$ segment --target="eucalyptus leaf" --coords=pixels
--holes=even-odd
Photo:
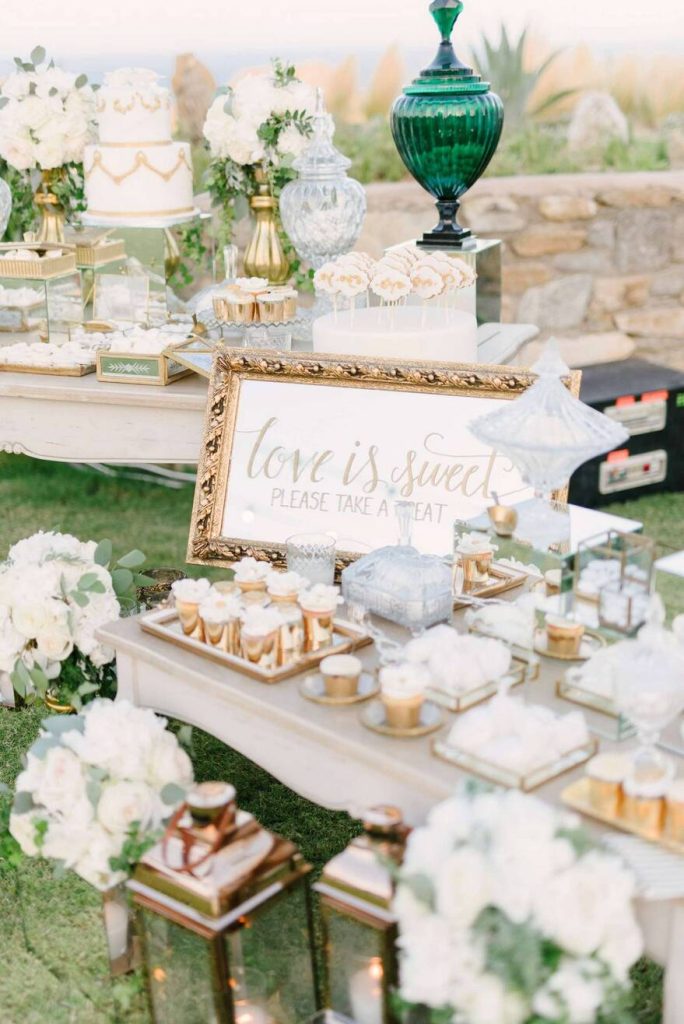
[[[86,696],[90,694],[99,690],[99,683],[85,682],[78,687],[77,692],[79,694],[82,696]]]
[[[177,804],[184,800],[186,794],[184,789],[175,783],[168,783],[163,788],[160,795],[163,802],[169,805]]]
[[[94,809],[98,807],[99,802],[102,790],[101,784],[96,780],[89,780],[86,785],[86,794]]]
[[[145,560],[145,556],[143,552],[137,549],[134,549],[118,559],[117,566],[130,569],[137,568],[144,564]]]
[[[82,72],[76,79],[75,83],[75,87],[79,89],[86,85],[88,81],[88,76]]]
[[[49,92],[49,96],[56,96],[58,93],[58,89],[54,86],[50,88]]]
[[[77,586],[80,591],[87,591],[92,589],[93,584],[99,582],[99,578],[96,572],[89,572],[84,574],[79,578]]]
[[[103,539],[97,545],[94,555],[94,559],[95,563],[104,567],[107,567],[111,561],[113,548],[111,540]]]
[[[29,670],[30,677],[37,692],[44,698],[48,687],[48,678],[40,667],[36,665]]]
[[[0,110],[2,109],[10,102],[9,97],[0,96]]]
[[[73,590],[69,595],[73,600],[77,604],[82,608],[88,606],[89,600],[88,595],[77,590]]]
[[[60,737],[51,734],[49,735],[41,736],[31,747],[31,754],[42,760],[49,750],[60,745]]]
[[[132,587],[134,579],[132,572],[126,568],[116,568],[111,572],[112,580],[112,585],[117,596],[126,594]]]
[[[34,803],[32,794],[26,791],[17,791],[14,797],[13,806],[13,812],[17,814],[22,814],[27,813],[34,808],[35,804]]]
[[[82,716],[66,715],[55,715],[45,719],[41,723],[42,727],[53,735],[61,737],[65,733],[72,731],[84,732],[85,722]]]
[[[53,878],[58,881],[64,879],[67,874],[67,870],[65,862],[62,860],[54,860],[53,863]]]
[[[23,62],[22,58],[16,57],[13,58],[15,64],[19,70],[23,70]]]
[[[416,874],[403,878],[403,884],[407,886],[419,902],[426,904],[428,907],[433,908],[435,896],[432,882],[428,876],[423,874]]]
[[[21,659],[18,659],[10,676],[14,689],[21,696],[26,697],[31,684],[31,678],[27,669]]]
[[[41,46],[36,46],[31,52],[30,57],[35,66],[41,64],[45,61],[46,53],[45,48]]]

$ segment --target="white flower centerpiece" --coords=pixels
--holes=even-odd
[[[222,87],[208,111],[204,127],[204,133],[212,160],[208,177],[208,187],[215,205],[222,209],[225,217],[225,242],[231,238],[236,201],[241,198],[249,200],[266,190],[276,202],[283,186],[296,177],[292,161],[300,155],[312,131],[316,100],[315,91],[297,78],[294,67],[276,59],[270,72],[248,73],[233,85]]]
[[[456,796],[431,810],[426,826],[415,830],[409,837],[394,904],[399,924],[400,996],[408,1011],[429,1024],[621,1024],[629,997],[629,969],[642,952],[642,938],[631,907],[635,880],[619,859],[593,847],[579,827],[579,820],[517,791],[486,791],[465,787]]]
[[[29,182],[34,171],[41,171],[43,181],[35,197],[43,216],[38,241],[63,242],[63,221],[64,207],[80,208],[83,189],[82,163],[84,146],[95,139],[96,109],[95,92],[84,74],[77,75],[55,66],[54,61],[48,61],[43,46],[33,49],[29,62],[15,57],[16,70],[0,83],[0,158],[19,175],[24,183]]]
[[[114,562],[111,542],[107,540],[82,542],[73,535],[42,531],[11,546],[6,561],[0,565],[0,677],[9,678],[15,693],[30,702],[38,697],[76,708],[98,696],[113,696],[115,691],[114,651],[97,641],[96,630],[102,625],[118,618],[140,584],[147,579],[138,572],[146,557],[136,549]]]
[[[45,719],[40,737],[27,752],[26,767],[17,777],[9,830],[28,857],[40,856],[57,861],[103,892],[125,879],[141,854],[159,838],[163,826],[184,798],[193,781],[192,763],[173,733],[167,731],[167,721],[148,709],[136,708],[127,701],[95,700],[80,715]]]

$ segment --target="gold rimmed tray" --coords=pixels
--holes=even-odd
[[[613,700],[607,697],[588,689],[572,678],[573,673],[579,670],[570,668],[566,671],[556,683],[556,694],[559,698],[582,707],[587,708],[607,717],[614,721],[614,725],[608,734],[609,738],[619,741],[633,736],[636,730],[631,724],[618,710]],[[600,734],[604,734],[604,730],[593,729]]]
[[[277,683],[317,666],[323,658],[332,653],[344,653],[353,651],[373,643],[370,636],[350,623],[340,619],[334,619],[334,632],[332,644],[315,652],[306,653],[296,662],[270,670],[261,668],[238,656],[230,654],[203,642],[187,636],[182,631],[175,608],[162,608],[143,614],[139,620],[141,628],[146,632],[207,659],[264,683],[270,684]]]
[[[0,243],[0,254],[12,250],[30,250],[38,252],[41,258],[36,260],[6,259],[0,260],[0,278],[11,278],[19,280],[48,280],[76,272],[76,255],[67,244],[39,243],[18,243]],[[61,255],[47,258],[45,253],[55,250],[61,250]]]
[[[449,763],[472,775],[477,776],[489,782],[510,788],[517,788],[525,792],[529,792],[585,762],[594,756],[598,748],[598,742],[594,738],[547,764],[525,773],[517,773],[476,757],[468,752],[449,744],[447,740],[434,739],[432,746],[433,753],[440,759]]]
[[[510,669],[501,679],[492,681],[457,696],[434,687],[429,687],[426,692],[431,700],[450,711],[455,712],[462,712],[489,698],[499,691],[500,686],[506,686],[510,689],[523,683],[527,679],[528,664],[521,659],[513,657]]]
[[[634,835],[663,848],[684,855],[684,843],[680,843],[672,839],[662,832],[656,836],[652,833],[638,827],[620,814],[614,816],[598,811],[592,804],[589,798],[589,792],[590,780],[585,777],[574,781],[561,792],[561,802],[576,811],[623,832]]]
[[[570,661],[586,661],[599,650],[607,645],[607,639],[597,631],[592,629],[586,629],[581,641],[579,651],[576,655],[553,652],[549,650],[547,636],[545,628],[535,630],[535,642],[534,649],[536,653],[555,660]]]
[[[301,695],[306,699],[319,704],[330,706],[349,706],[367,701],[378,694],[379,688],[376,677],[372,673],[363,672],[359,680],[358,690],[353,696],[336,698],[328,696],[325,691],[325,683],[321,673],[316,673],[308,676],[300,682],[299,688]]]
[[[376,700],[364,706],[360,713],[360,721],[368,729],[381,735],[402,739],[423,737],[437,731],[444,723],[444,717],[440,708],[435,703],[425,700],[421,708],[419,725],[413,727],[399,728],[391,726],[387,723],[385,708],[381,700]]]
[[[467,591],[461,591],[454,594],[454,609],[468,606],[470,598],[484,599],[496,597],[523,584],[528,577],[526,573],[494,562],[489,571],[490,579],[487,583],[477,584]],[[454,591],[459,577],[459,568],[457,564],[454,569]]]
[[[29,374],[50,375],[65,377],[81,377],[94,372],[96,368],[94,363],[89,366],[65,367],[50,367],[32,366],[9,364],[0,364],[0,372],[25,373]]]

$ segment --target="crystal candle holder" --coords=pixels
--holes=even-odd
[[[334,538],[324,533],[307,533],[292,536],[286,541],[288,571],[296,572],[303,576],[313,584],[319,583],[332,584],[334,580],[335,568],[336,543]]]

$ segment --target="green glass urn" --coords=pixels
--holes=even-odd
[[[451,35],[456,21],[463,8],[462,0],[433,0],[429,9],[441,33],[441,41],[435,58],[395,101],[391,113],[391,130],[399,153],[409,172],[435,198],[440,220],[437,226],[423,237],[421,245],[460,247],[472,233],[458,224],[457,215],[460,199],[484,172],[498,145],[503,125],[503,106],[499,97],[490,90],[490,85],[457,58],[451,43]]]

